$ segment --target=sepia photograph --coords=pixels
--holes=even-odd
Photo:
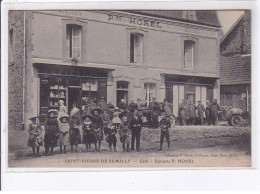
[[[8,10],[8,87],[8,143],[8,168],[89,168],[93,169],[104,168],[184,168],[207,167],[251,167],[251,40],[251,10],[155,10],[135,9],[114,10],[92,9],[64,10]]]

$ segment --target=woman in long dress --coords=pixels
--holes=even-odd
[[[70,138],[71,152],[73,152],[73,147],[75,144],[75,152],[78,152],[78,144],[81,144],[81,138],[80,131],[79,129],[81,124],[80,111],[78,108],[74,107],[71,112],[70,115],[70,119],[69,123],[70,127],[69,134],[70,134]]]

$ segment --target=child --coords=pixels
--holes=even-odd
[[[117,140],[116,136],[117,130],[115,126],[113,125],[112,121],[109,121],[109,124],[104,128],[104,132],[106,136],[107,134],[106,140],[109,144],[110,151],[112,151],[112,144],[114,148],[114,152],[116,152],[116,146]]]
[[[114,118],[112,120],[114,126],[115,124],[116,129],[118,129],[120,122],[121,124],[121,119],[119,117],[120,112],[121,113],[118,107],[117,106],[114,110]]]
[[[110,115],[109,115],[107,110],[104,110],[104,112],[102,116],[104,127],[104,128],[107,127],[110,121]]]
[[[91,143],[94,143],[95,144],[95,148],[97,151],[96,141],[97,143],[96,139],[93,129],[92,117],[88,115],[86,115],[82,117],[83,125],[82,123],[83,137],[83,144],[87,145],[86,146],[86,152],[90,151],[91,145]]]
[[[95,150],[100,151],[101,143],[101,142],[103,139],[103,121],[100,115],[101,111],[100,109],[94,109],[93,111],[92,109],[93,118],[92,116],[93,122],[93,131],[94,129],[96,139],[98,143],[98,149]]]
[[[130,152],[129,145],[130,147],[131,131],[128,125],[127,120],[127,115],[125,113],[121,113],[120,116],[122,121],[119,126],[119,130],[120,140],[123,146],[123,151],[125,151]],[[127,144],[127,149],[125,149],[125,144]]]
[[[41,136],[42,132],[42,129],[39,123],[36,123],[36,121],[37,117],[33,117],[29,119],[32,123],[29,124],[28,131],[30,135],[29,136],[28,143],[28,147],[32,147],[33,155],[33,157],[40,157],[39,150],[42,145],[43,139]],[[37,151],[37,155],[35,155],[35,147]]]
[[[63,152],[66,153],[66,146],[69,146],[70,145],[69,136],[69,131],[70,127],[68,122],[69,120],[69,115],[66,114],[60,115],[59,121],[60,119],[59,128],[60,131],[57,143],[58,146],[60,146],[60,152],[62,155],[62,148],[64,145],[64,149]]]
[[[57,134],[59,134],[59,126],[57,118],[57,110],[53,109],[52,109],[48,111],[48,117],[45,123],[45,134],[44,138],[45,154],[47,157],[49,154],[49,148],[51,148],[50,153],[51,156],[53,156],[53,149],[57,144]]]
[[[80,111],[78,108],[74,107],[71,112],[70,114],[71,116],[69,123],[70,127],[69,134],[70,134],[70,138],[71,152],[73,152],[73,147],[75,144],[75,151],[77,154],[78,150],[78,144],[81,144],[81,138],[80,131],[79,129],[81,124]]]
[[[165,112],[162,113],[162,118],[160,122],[161,133],[160,140],[160,147],[159,151],[163,150],[162,149],[163,141],[164,141],[164,137],[166,137],[166,139],[168,146],[168,150],[170,150],[170,145],[169,134],[169,130],[167,130],[171,127],[171,123],[168,115],[167,117]]]

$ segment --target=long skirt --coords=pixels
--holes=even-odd
[[[69,133],[64,134],[60,133],[57,141],[57,145],[60,146],[66,146],[70,145],[69,134]]]
[[[88,131],[84,131],[83,136],[83,142],[81,143],[86,144],[96,143],[97,142],[96,137],[94,131],[90,130]]]
[[[81,144],[81,137],[80,133],[79,128],[70,128],[69,132],[70,134],[70,145],[76,145]]]
[[[46,133],[44,137],[44,146],[47,147],[56,147],[57,145],[57,137],[55,133]]]

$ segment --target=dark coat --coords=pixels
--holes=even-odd
[[[142,120],[141,118],[137,116],[137,120],[134,116],[133,114],[129,119],[129,125],[130,129],[135,130],[141,130]]]
[[[92,123],[88,124],[85,124],[84,121],[82,125],[83,135],[83,142],[81,143],[86,144],[96,143],[96,139],[93,129],[93,125]]]
[[[199,104],[197,107],[198,111],[198,117],[202,117],[205,110],[205,108],[203,104]]]
[[[95,133],[96,139],[99,141],[103,140],[103,120],[101,116],[96,116],[94,115],[92,119],[93,125],[93,129]]]
[[[45,147],[53,147],[57,146],[56,143],[57,145],[57,140],[59,132],[59,126],[57,118],[47,118],[47,119],[44,126],[45,129],[44,144]]]
[[[76,145],[81,143],[81,137],[79,129],[80,124],[81,124],[79,115],[78,117],[74,117],[70,118],[69,124],[70,126],[69,135],[70,133],[70,144],[72,145]]]
[[[162,131],[169,131],[167,130],[171,127],[171,123],[169,118],[165,117],[160,121],[160,127]]]
[[[138,105],[135,103],[130,103],[129,106],[129,110],[133,112],[133,111],[138,109]]]
[[[196,118],[196,106],[193,104],[189,104],[189,111],[188,109],[189,118]]]
[[[218,112],[219,110],[220,112],[220,108],[218,104],[214,102],[213,102],[211,106],[211,113],[214,118],[217,118]]]

